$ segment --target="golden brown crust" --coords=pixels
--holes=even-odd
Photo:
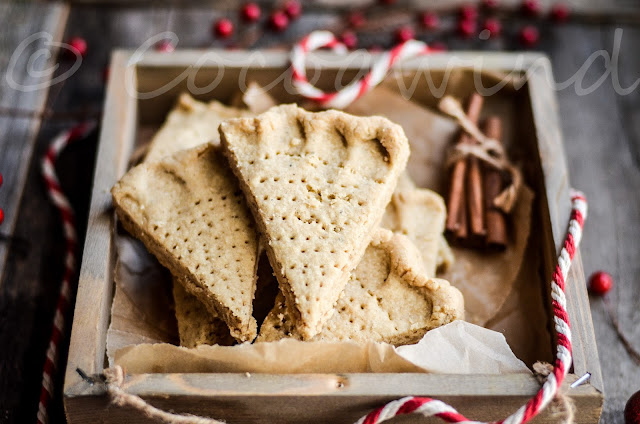
[[[428,277],[435,276],[438,263],[438,254],[441,248],[441,240],[446,218],[446,209],[443,198],[433,191],[426,189],[396,189],[388,206],[382,221],[382,226],[394,232],[406,235],[421,252],[425,271]]]
[[[369,243],[371,231],[379,222],[400,174],[404,170],[409,153],[408,141],[400,127],[381,117],[357,118],[338,111],[311,113],[292,105],[281,105],[257,117],[229,120],[220,126],[222,146],[246,196],[260,230],[267,240],[267,252],[283,293],[292,307],[293,318],[300,333],[305,339],[313,337],[330,317],[335,303]]]
[[[218,126],[224,120],[244,116],[251,116],[250,111],[226,106],[214,100],[208,103],[198,101],[186,93],[182,93],[175,106],[169,114],[163,125],[155,135],[149,145],[145,161],[156,161],[182,150],[189,149],[206,143],[219,144]]]
[[[255,291],[258,248],[257,237],[253,220],[235,180],[218,148],[212,145],[206,145],[178,153],[157,162],[142,164],[130,170],[112,189],[112,195],[117,214],[125,228],[142,242],[172,274],[184,279],[186,289],[204,303],[209,310],[216,313],[227,323],[234,338],[240,341],[251,341],[256,336],[257,326],[252,314],[252,302]]]

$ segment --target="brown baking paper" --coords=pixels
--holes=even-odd
[[[526,365],[515,357],[501,333],[463,322],[456,322],[429,332],[419,344],[397,348],[383,343],[358,344],[345,342],[338,343],[308,342],[285,340],[274,343],[246,344],[232,347],[206,346],[190,349],[175,346],[177,338],[175,320],[172,309],[170,280],[162,268],[140,243],[125,234],[117,234],[119,257],[115,272],[116,287],[112,309],[112,319],[107,338],[107,354],[110,365],[119,364],[132,373],[155,372],[254,372],[277,373],[316,372],[394,372],[493,373],[528,372]],[[521,322],[519,306],[523,299],[509,296],[517,278],[529,234],[533,192],[525,188],[520,196],[510,223],[512,239],[506,252],[499,254],[487,254],[454,248],[456,261],[445,277],[464,293],[468,321],[484,325],[500,311],[494,326],[499,329],[509,327],[508,322]],[[361,115],[384,115],[403,126],[413,146],[408,171],[417,185],[442,191],[446,149],[458,130],[458,126],[451,120],[405,99],[387,88],[379,87],[348,108],[348,112]],[[538,358],[527,349],[513,344],[522,342],[515,332],[509,332],[509,343],[526,358],[529,365]],[[520,276],[523,284],[538,286],[533,273]],[[545,315],[542,309],[539,324],[536,328],[545,328]],[[508,298],[513,298],[509,309],[502,308]]]

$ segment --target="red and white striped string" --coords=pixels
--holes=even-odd
[[[567,311],[564,290],[565,283],[570,266],[581,237],[587,206],[584,196],[578,192],[573,192],[572,197],[573,210],[564,246],[561,250],[551,284],[554,321],[557,335],[556,358],[553,371],[548,377],[536,395],[527,403],[510,416],[498,423],[518,424],[527,422],[544,409],[553,398],[571,366],[571,333]],[[344,108],[381,82],[396,61],[431,53],[427,45],[415,40],[406,41],[380,56],[373,65],[371,71],[361,79],[352,83],[339,92],[325,93],[308,82],[305,69],[306,57],[309,52],[325,47],[339,52],[347,50],[330,32],[320,31],[309,34],[293,48],[291,56],[293,85],[300,95],[317,102],[325,107]],[[373,424],[380,423],[399,415],[410,414],[420,414],[426,417],[435,416],[452,423],[471,422],[452,407],[438,400],[424,397],[406,397],[391,402],[360,419],[356,424]]]
[[[326,93],[309,83],[306,73],[306,57],[308,53],[321,48],[330,48],[339,53],[346,52],[347,48],[330,31],[317,31],[309,34],[293,47],[290,59],[292,71],[292,84],[295,90],[304,97],[315,101],[325,107],[341,109],[346,107],[381,82],[385,77],[392,66],[397,62],[433,52],[425,43],[415,40],[406,41],[386,52],[382,53],[372,66],[370,71],[361,79],[348,85],[340,91],[330,93]]]
[[[65,240],[65,266],[54,317],[52,330],[43,369],[41,392],[37,415],[37,424],[46,424],[48,420],[47,408],[53,394],[55,372],[59,345],[64,338],[65,319],[72,300],[72,283],[76,270],[75,258],[77,243],[76,226],[73,208],[61,188],[55,169],[55,164],[60,154],[66,146],[87,136],[94,127],[93,122],[79,124],[74,127],[59,134],[51,143],[41,162],[41,170],[50,200],[58,210],[60,214]]]
[[[548,375],[546,380],[534,397],[510,416],[494,423],[517,424],[526,423],[544,409],[555,396],[571,365],[572,360],[571,347],[571,333],[568,315],[566,309],[565,284],[572,261],[581,239],[583,226],[587,213],[587,205],[584,195],[574,190],[572,194],[572,212],[564,245],[559,255],[558,260],[551,283],[552,303],[555,327],[557,334],[556,356],[553,372]],[[389,403],[360,419],[356,424],[375,424],[383,422],[399,415],[412,414],[419,414],[427,417],[436,416],[449,423],[475,423],[459,413],[452,407],[441,401],[425,397],[406,397]]]

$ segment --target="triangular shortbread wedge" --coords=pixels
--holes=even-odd
[[[220,125],[221,143],[230,164],[241,184],[258,225],[267,242],[267,252],[283,293],[292,307],[294,321],[304,339],[313,337],[332,314],[334,305],[347,282],[350,274],[360,260],[371,238],[371,232],[379,222],[409,155],[409,144],[401,128],[382,117],[362,118],[331,110],[317,113],[308,112],[294,105],[282,105],[271,109],[258,117],[229,120]]]
[[[179,151],[195,147],[205,143],[219,144],[218,128],[221,122],[227,119],[252,115],[251,111],[227,106],[214,100],[208,103],[198,101],[186,93],[179,95],[178,101],[167,117],[163,125],[154,136],[148,147],[145,161],[156,161]]]
[[[423,268],[420,253],[407,237],[380,228],[357,268],[353,272],[350,280],[336,305],[336,311],[323,328],[312,340],[319,341],[333,341],[348,340],[360,342],[375,341],[398,345],[414,343],[420,340],[427,331],[464,317],[464,303],[462,294],[445,280],[428,277]],[[293,327],[288,310],[285,306],[284,296],[280,295],[276,305],[263,324],[257,341],[274,341],[287,337],[299,337]]]
[[[422,255],[424,268],[429,277],[435,276],[438,263],[438,254],[441,247],[441,238],[444,230],[446,215],[446,207],[442,198],[439,194],[427,189],[406,189],[401,191],[397,190],[393,194],[392,199],[387,208],[381,224],[382,227],[407,236],[418,249]]]
[[[219,145],[219,137],[218,126],[225,119],[252,115],[249,110],[226,106],[214,100],[208,103],[197,101],[186,92],[179,96],[178,100],[163,125],[154,136],[148,146],[145,162],[156,161],[180,151],[199,146],[208,142]],[[225,323],[213,312],[208,313],[206,308],[199,300],[181,287],[175,287],[178,282],[174,277],[174,298],[176,315],[181,346],[194,347],[200,344],[225,344],[226,340],[224,336],[229,337],[229,331]]]
[[[227,324],[233,337],[239,341],[251,341],[256,336],[257,326],[252,314],[252,302],[255,291],[258,248],[257,235],[251,214],[236,181],[218,147],[211,145],[203,145],[154,162],[142,164],[130,170],[111,190],[117,213],[125,229],[141,240],[145,245],[171,273],[185,281],[185,289],[199,298],[208,309],[218,314]]]
[[[185,282],[179,282],[174,276],[173,283],[173,293],[180,345],[185,347],[192,348],[202,344],[231,346],[236,342],[230,334],[229,330],[225,322],[220,319],[217,314],[209,311],[199,299],[191,294],[184,288]]]

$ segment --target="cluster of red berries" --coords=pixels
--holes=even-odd
[[[275,31],[280,32],[286,30],[290,22],[298,18],[302,13],[302,3],[298,0],[287,0],[282,7],[272,11],[267,20],[268,27]],[[254,2],[250,2],[244,4],[240,10],[240,19],[246,23],[255,23],[260,20],[262,13],[260,6]],[[220,18],[214,22],[212,30],[214,35],[218,38],[225,39],[231,37],[234,32],[234,25],[231,19],[227,18]]]
[[[456,31],[460,37],[469,39],[477,35],[484,40],[500,37],[502,30],[502,23],[494,16],[499,4],[499,0],[482,0],[481,7],[487,16],[480,23],[479,19],[480,15],[478,8],[474,5],[465,5],[460,8],[457,14]],[[357,47],[357,37],[354,31],[366,24],[366,17],[362,12],[356,11],[348,15],[347,20],[350,29],[344,32],[341,37],[344,44],[351,49]],[[435,12],[425,11],[418,15],[418,26],[427,31],[435,31],[440,29],[440,17]],[[527,25],[520,29],[519,34],[520,42],[527,47],[533,47],[539,40],[539,31],[534,25]],[[520,9],[525,16],[532,17],[540,17],[542,13],[540,0],[523,0]],[[394,30],[394,40],[399,43],[415,38],[415,31],[413,25],[404,25]],[[549,14],[550,18],[557,22],[565,21],[569,18],[570,10],[566,5],[558,3],[552,7]],[[380,4],[387,5],[394,4],[396,0],[379,0]],[[438,50],[445,47],[439,43],[430,43]]]
[[[477,32],[478,11],[475,6],[469,5],[461,7],[457,23],[457,31],[460,36],[464,38],[472,38]],[[499,20],[493,16],[489,16],[484,19],[480,34],[480,38],[485,39],[496,38],[500,36],[502,32],[502,26]],[[519,30],[519,41],[526,47],[531,47],[537,44],[539,40],[539,31],[534,25],[527,25]],[[523,14],[529,17],[540,17],[542,10],[541,5],[539,0],[523,0],[520,7]],[[569,8],[565,5],[560,3],[553,6],[550,11],[550,16],[554,21],[559,22],[565,21],[569,18],[570,12]],[[489,13],[494,12],[498,7],[498,0],[483,0],[482,7]]]

